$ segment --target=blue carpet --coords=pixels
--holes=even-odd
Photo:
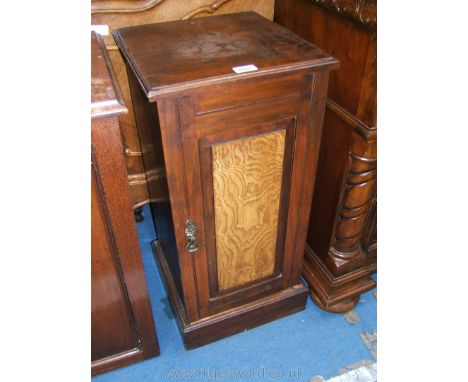
[[[306,310],[279,320],[189,351],[185,350],[162,282],[152,254],[150,243],[155,237],[149,207],[144,208],[145,221],[137,224],[144,265],[161,352],[160,356],[129,366],[93,377],[92,382],[165,381],[243,381],[255,380],[268,381],[307,381],[318,374],[328,379],[337,374],[339,369],[363,360],[374,360],[373,355],[360,338],[359,333],[376,331],[376,298],[372,291],[362,294],[360,302],[354,310],[360,318],[353,324],[348,323],[342,314],[332,314],[321,310],[308,298]]]

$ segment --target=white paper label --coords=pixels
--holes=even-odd
[[[109,33],[109,26],[107,25],[91,25],[91,30],[96,32],[96,33],[101,35],[103,36],[107,36]]]
[[[238,73],[242,73],[254,71],[258,70],[258,69],[255,65],[251,64],[247,65],[235,67],[232,68],[234,72]]]

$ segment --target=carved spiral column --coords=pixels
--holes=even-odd
[[[338,211],[334,233],[329,253],[328,263],[334,275],[339,275],[363,265],[367,258],[361,244],[364,227],[375,194],[377,171],[376,144],[376,133],[372,132],[369,136],[361,137],[357,134],[352,138],[354,142],[349,157],[350,162],[341,202]],[[362,150],[364,145],[364,152],[356,153]]]

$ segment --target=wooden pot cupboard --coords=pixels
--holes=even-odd
[[[303,275],[309,284],[311,297],[323,309],[334,312],[348,311],[358,303],[360,294],[376,286],[370,274],[377,269],[377,215],[376,180],[377,176],[376,73],[377,0],[276,0],[275,21],[309,41],[313,42],[337,57],[341,63],[340,69],[331,73],[320,152],[303,268]]]
[[[105,46],[96,34],[91,34],[92,60],[91,97],[91,280],[91,344],[91,374],[99,373],[160,354],[150,304],[148,297],[129,190],[118,121],[118,116],[128,111],[122,101],[119,88],[115,80]]]
[[[114,31],[114,37],[126,64],[157,236],[153,246],[186,347],[192,348],[304,309],[308,291],[299,281],[314,183],[329,71],[339,66],[337,60],[296,35],[253,12],[242,13],[123,28]]]
[[[132,103],[125,65],[110,33],[114,30],[123,27],[192,18],[197,17],[249,11],[254,11],[271,20],[273,20],[274,0],[192,0],[188,1],[174,0],[91,0],[91,21],[93,25],[103,25],[109,28],[109,35],[103,37],[106,46],[119,84],[122,91],[123,98],[130,112],[118,116],[120,124],[123,143],[132,203],[138,219],[141,215],[142,205],[149,203],[149,198],[142,160],[142,154],[134,117]]]

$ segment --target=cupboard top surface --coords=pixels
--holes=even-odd
[[[99,35],[92,31],[91,36],[91,117],[94,118],[121,114],[128,111],[124,105],[118,84],[115,78],[107,51]]]
[[[114,31],[114,38],[126,60],[132,69],[150,100],[159,95],[194,87],[247,77],[251,77],[309,67],[337,66],[339,61],[295,34],[253,12],[225,15],[129,27]],[[233,68],[247,66],[254,65],[258,70],[236,73]]]

